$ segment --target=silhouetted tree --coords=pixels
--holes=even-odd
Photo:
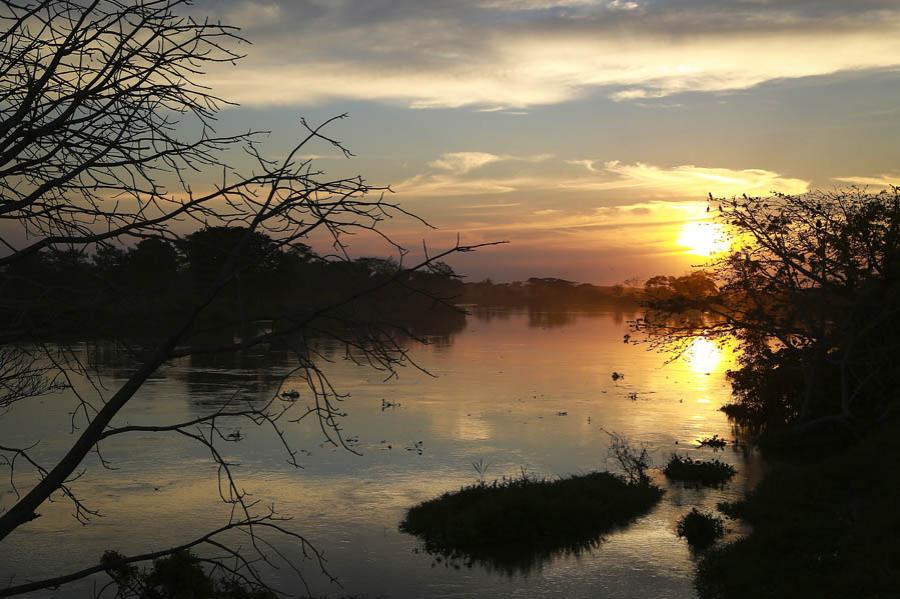
[[[128,266],[139,275],[153,279],[165,276],[174,276],[178,269],[179,261],[178,254],[173,244],[163,239],[151,238],[140,240],[128,254]]]
[[[349,260],[342,241],[348,232],[376,231],[385,218],[406,213],[359,177],[328,178],[299,156],[301,148],[313,141],[330,144],[348,156],[343,146],[321,132],[330,121],[314,127],[301,120],[304,135],[278,160],[266,158],[259,150],[260,133],[221,135],[212,126],[223,101],[194,80],[211,64],[237,61],[238,30],[230,26],[187,16],[188,0],[20,0],[0,4],[0,217],[5,226],[0,233],[4,343],[0,373],[2,410],[50,390],[72,377],[94,378],[94,373],[59,341],[50,352],[33,351],[65,325],[104,321],[115,308],[132,315],[127,281],[110,275],[116,270],[170,275],[176,262],[170,243],[179,240],[173,223],[195,223],[199,229],[179,244],[196,284],[190,293],[156,303],[174,304],[172,318],[155,324],[155,347],[140,353],[141,365],[110,395],[78,394],[73,412],[71,443],[54,464],[40,464],[26,447],[0,446],[0,454],[14,484],[22,467],[35,470],[38,482],[12,486],[17,498],[0,517],[0,542],[39,516],[40,507],[54,494],[71,501],[77,519],[85,524],[97,515],[71,478],[93,452],[105,466],[100,448],[105,439],[130,434],[181,434],[204,446],[221,471],[222,499],[233,506],[233,519],[219,529],[185,544],[139,556],[122,557],[121,563],[156,560],[186,549],[213,549],[219,558],[205,557],[258,588],[266,587],[253,560],[223,542],[222,535],[239,528],[253,540],[269,531],[287,535],[303,553],[321,562],[321,556],[302,536],[288,529],[278,515],[248,500],[217,444],[233,442],[219,427],[222,420],[240,418],[273,431],[294,466],[297,455],[282,435],[281,423],[292,407],[281,404],[276,395],[261,403],[231,402],[184,422],[114,425],[113,421],[157,368],[178,357],[247,348],[335,331],[334,320],[347,319],[347,307],[453,252],[472,248],[456,246],[366,285],[322,291],[314,307],[300,302],[268,317],[278,325],[208,344],[195,330],[197,322],[243,279],[276,267],[279,262],[308,263],[310,235],[317,231],[329,237],[339,259]],[[292,346],[300,373],[306,373],[306,414],[320,418],[327,441],[344,446],[337,395],[303,342]],[[389,372],[407,355],[395,331],[370,322],[365,327],[347,326],[336,339],[361,361]],[[103,563],[83,570],[0,589],[2,597],[58,586],[106,570]],[[230,166],[225,159],[239,155],[246,166]],[[223,312],[237,323],[242,316]],[[122,248],[137,243],[125,256]]]
[[[894,360],[900,328],[900,189],[873,193],[857,189],[762,198],[744,197],[719,201],[718,219],[730,228],[735,241],[733,249],[704,267],[704,276],[712,280],[678,290],[677,279],[650,279],[650,310],[636,327],[662,342],[681,343],[699,333],[712,337],[735,336],[740,343],[740,368],[730,374],[738,401],[730,413],[762,421],[804,423],[839,422],[857,434],[891,416],[896,408],[900,376]],[[702,323],[679,318],[690,309],[708,316]]]

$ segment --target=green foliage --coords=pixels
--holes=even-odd
[[[696,460],[687,456],[682,457],[674,453],[663,470],[663,472],[667,478],[685,483],[708,486],[723,485],[737,473],[734,467],[717,459],[708,461]]]
[[[703,550],[707,548],[724,535],[725,529],[721,518],[711,513],[701,512],[693,507],[692,510],[680,518],[676,527],[676,531],[679,537],[686,538],[688,543],[694,550]]]
[[[425,549],[440,559],[461,560],[470,565],[476,562],[508,572],[527,571],[560,553],[579,553],[598,544],[602,535],[647,512],[662,497],[662,490],[646,482],[630,483],[620,476],[604,472],[555,479],[539,479],[525,475],[519,478],[476,484],[422,503],[410,509],[400,527],[401,531],[418,536],[424,541]]]

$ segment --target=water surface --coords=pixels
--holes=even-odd
[[[529,473],[552,476],[616,467],[607,457],[608,431],[619,432],[648,447],[658,466],[674,451],[713,458],[713,450],[696,448],[696,440],[713,434],[733,438],[729,423],[717,408],[728,400],[729,388],[723,374],[733,358],[712,344],[698,341],[680,361],[621,341],[632,313],[552,313],[491,310],[472,315],[461,332],[412,349],[412,356],[434,376],[406,367],[395,381],[342,359],[337,350],[325,368],[341,391],[349,393],[343,427],[360,455],[324,445],[316,422],[287,425],[289,443],[302,450],[302,471],[289,467],[274,436],[246,424],[238,425],[244,440],[229,447],[243,487],[264,504],[274,503],[279,513],[294,519],[288,524],[326,553],[328,570],[340,580],[343,590],[325,581],[314,564],[302,564],[314,592],[334,596],[359,593],[374,597],[531,597],[692,598],[693,555],[674,532],[676,519],[695,505],[711,510],[718,501],[736,498],[759,478],[761,466],[755,457],[733,447],[714,455],[737,466],[739,475],[723,489],[694,490],[670,485],[656,472],[653,479],[668,490],[658,507],[625,529],[609,534],[597,548],[579,556],[561,556],[529,572],[511,576],[480,566],[456,569],[423,553],[416,539],[397,531],[407,507],[476,480],[473,461],[487,463],[486,479]],[[42,517],[17,531],[0,546],[0,575],[6,580],[48,576],[94,564],[105,549],[141,553],[195,537],[226,522],[228,511],[217,499],[216,469],[201,448],[176,435],[137,434],[104,443],[103,454],[117,470],[106,470],[92,457],[83,476],[72,487],[104,515],[81,527],[71,516],[71,506],[61,499],[43,508]],[[236,392],[248,397],[269,398],[290,365],[285,355],[262,350],[235,355],[184,359],[165,368],[146,385],[118,421],[122,423],[160,423],[198,417]],[[47,463],[65,450],[69,437],[53,440],[58,429],[67,430],[73,404],[71,395],[58,395],[22,404],[0,419],[0,437],[8,446],[41,442],[36,451]],[[100,362],[106,386],[113,390],[133,366],[126,356],[87,344],[81,348]],[[284,589],[299,592],[296,578],[284,568],[273,574]],[[43,593],[37,596],[82,597],[90,584]],[[4,488],[3,505],[15,497]],[[614,382],[613,371],[626,375]],[[296,380],[285,386],[302,388]]]

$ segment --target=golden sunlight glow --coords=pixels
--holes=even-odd
[[[719,223],[701,222],[688,222],[683,227],[677,241],[679,245],[686,248],[686,253],[708,257],[727,250],[730,244],[723,226]]]
[[[689,367],[694,373],[703,374],[714,372],[722,360],[723,356],[722,348],[714,342],[702,337],[698,337],[692,341],[685,353],[685,357]]]

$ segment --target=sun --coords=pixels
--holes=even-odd
[[[676,243],[687,249],[685,253],[707,257],[726,251],[731,246],[724,228],[720,223],[702,222],[688,222],[682,228]]]
[[[706,374],[715,371],[722,360],[723,356],[722,348],[718,346],[715,342],[703,337],[696,337],[690,344],[684,354],[687,360],[690,370],[699,374]]]

